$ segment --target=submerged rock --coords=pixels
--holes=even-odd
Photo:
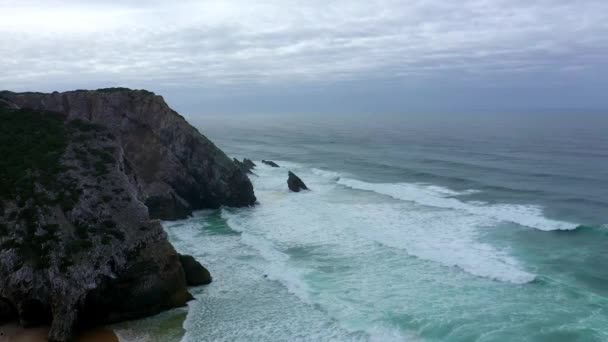
[[[262,164],[263,163],[272,167],[278,167],[276,168],[280,167],[279,165],[272,161],[268,160],[262,160]]]
[[[290,190],[294,192],[298,192],[301,190],[308,190],[308,189],[304,182],[297,176],[292,172],[290,170],[288,173],[288,178],[287,183]]]
[[[50,324],[49,339],[53,341],[68,341],[77,327],[110,323],[152,315],[167,309],[185,305],[192,297],[187,289],[188,283],[208,283],[211,278],[206,269],[184,256],[180,257],[168,240],[159,220],[150,217],[181,217],[196,208],[222,204],[247,205],[255,198],[248,178],[220,151],[166,106],[160,98],[143,91],[120,90],[115,93],[102,91],[79,91],[60,94],[18,94],[2,92],[6,102],[16,99],[10,106],[0,107],[0,256],[0,319],[18,320],[22,326]],[[65,110],[61,113],[17,108],[22,106]],[[189,269],[184,273],[183,261]],[[154,204],[149,208],[143,203]]]
[[[190,286],[197,286],[210,284],[212,282],[212,278],[208,270],[197,261],[194,257],[187,255],[183,255],[179,254],[180,261],[184,269],[186,277],[187,284]]]
[[[2,92],[0,96],[22,108],[53,111],[66,114],[68,120],[79,119],[103,125],[115,136],[124,152],[126,171],[137,192],[137,198],[148,206],[151,217],[167,220],[185,218],[194,210],[219,207],[223,205],[236,207],[253,205],[256,200],[251,182],[243,171],[219,149],[166,104],[162,97],[144,90],[133,90],[122,88],[110,88],[93,91],[80,90],[61,93],[20,93]]]

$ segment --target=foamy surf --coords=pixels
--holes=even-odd
[[[456,267],[472,275],[515,284],[524,284],[534,280],[535,275],[526,271],[507,253],[477,240],[478,230],[497,223],[497,219],[489,215],[480,215],[452,208],[430,209],[409,206],[405,203],[386,203],[368,199],[360,202],[352,201],[355,194],[335,192],[335,182],[365,188],[367,183],[341,178],[339,173],[306,167],[299,164],[282,162],[278,164],[296,170],[314,190],[303,194],[286,194],[284,169],[280,168],[261,167],[257,169],[258,176],[253,180],[260,205],[253,210],[232,212],[225,210],[223,214],[231,228],[250,234],[243,237],[244,242],[259,250],[272,264],[278,261],[277,246],[290,246],[299,244],[322,245],[333,244],[335,250],[353,253],[372,242],[379,243],[391,248],[403,249],[413,256],[451,267]],[[425,203],[436,202],[442,199],[456,201],[446,196],[455,196],[462,193],[436,186],[422,187],[408,187],[411,197],[421,197]],[[289,288],[301,294],[301,286],[286,280]],[[280,268],[276,266],[280,274],[289,274]],[[392,195],[404,197],[402,191]],[[395,188],[386,186],[387,193]],[[277,192],[285,194],[278,196]]]
[[[250,209],[225,209],[234,219],[228,223],[244,233],[230,237],[238,242],[228,253],[222,252],[218,262],[232,263],[232,252],[254,249],[259,257],[245,262],[257,271],[243,282],[247,296],[224,295],[240,310],[257,309],[223,316],[232,321],[244,318],[241,324],[222,326],[224,341],[234,336],[233,331],[267,331],[267,341],[281,340],[298,341],[304,336],[282,330],[275,324],[297,313],[264,307],[287,293],[305,302],[286,289],[302,282],[312,305],[345,330],[364,341],[421,340],[436,341],[550,341],[561,340],[608,341],[608,317],[602,314],[607,295],[605,266],[606,180],[601,174],[605,168],[604,120],[595,121],[597,125],[580,126],[581,120],[567,120],[576,125],[559,128],[560,118],[551,118],[551,129],[543,133],[528,128],[543,118],[536,115],[519,117],[509,129],[500,129],[507,122],[493,115],[462,117],[444,126],[407,116],[369,126],[380,113],[360,118],[343,117],[339,120],[318,120],[313,126],[309,116],[290,118],[271,128],[260,122],[248,121],[237,134],[222,128],[230,119],[215,127],[201,126],[214,134],[228,153],[255,159],[270,158],[283,167],[274,169],[259,164],[252,179],[260,205]],[[276,269],[278,273],[297,270],[287,276],[262,278],[275,285],[271,298],[260,307],[257,278]],[[311,192],[290,193],[286,185],[288,169],[294,172],[311,188]],[[341,184],[345,179],[371,183],[366,191]],[[200,331],[192,333],[192,340],[218,325],[203,319]],[[240,274],[244,270],[232,268],[223,275],[218,267],[216,280]],[[413,184],[417,190],[406,196],[398,183]],[[353,335],[341,334],[334,341],[353,341]],[[269,312],[269,318],[257,321],[257,310]],[[332,340],[324,331],[314,337],[320,340]],[[393,190],[377,189],[375,183],[384,183]],[[455,122],[462,123],[464,135],[453,127]],[[283,326],[300,325],[301,316]],[[296,158],[300,163],[284,163],[283,158]],[[584,224],[574,231],[571,222]],[[275,249],[280,255],[263,250]],[[204,250],[208,244],[196,243]],[[525,283],[536,275],[537,281]]]
[[[481,325],[486,317],[467,310],[467,306],[479,300],[508,312],[510,295],[493,304],[494,297],[519,291],[539,291],[539,286],[512,286],[531,283],[537,276],[506,246],[492,243],[485,234],[489,231],[504,231],[501,216],[463,208],[458,205],[485,206],[481,203],[464,203],[457,198],[473,191],[456,191],[438,186],[418,185],[393,188],[391,183],[380,189],[335,172],[311,168],[301,164],[277,161],[281,168],[258,166],[252,179],[259,202],[256,207],[239,209],[223,208],[210,220],[197,216],[189,221],[202,220],[195,225],[182,222],[164,224],[177,249],[197,256],[218,268],[211,270],[218,282],[204,290],[199,302],[193,302],[184,326],[187,332],[182,341],[219,340],[251,341],[251,336],[278,336],[287,340],[316,341],[419,341],[432,329],[455,328],[441,336],[468,336],[458,326],[463,314]],[[286,183],[288,169],[297,173],[313,191],[290,193]],[[229,230],[218,235],[218,227],[210,227],[208,221],[217,224],[219,214]],[[501,330],[490,321],[485,328]],[[530,298],[512,298],[528,303]],[[464,307],[456,316],[454,307]],[[247,327],[234,323],[235,317]],[[201,229],[209,229],[209,233],[201,234]],[[408,195],[420,200],[408,200]],[[545,298],[539,302],[551,303]]]
[[[369,183],[354,179],[342,178],[337,183],[358,190],[371,191],[397,199],[414,202],[427,206],[458,210],[476,215],[513,223],[545,231],[560,230],[575,230],[578,225],[573,223],[554,220],[544,217],[542,213],[542,208],[532,205],[498,204],[489,204],[482,202],[464,202],[451,196],[470,194],[466,192],[461,193],[440,187],[406,183]]]
[[[411,255],[423,259],[439,263],[446,266],[459,268],[472,275],[515,284],[523,284],[531,282],[536,278],[534,274],[524,271],[517,261],[506,253],[488,244],[477,241],[476,237],[479,229],[497,223],[491,219],[470,215],[463,215],[455,211],[447,211],[427,210],[423,208],[407,207],[401,207],[402,210],[395,210],[395,205],[386,205],[374,205],[372,209],[369,205],[358,205],[353,208],[353,214],[366,226],[375,226],[381,229],[361,229],[356,232],[368,239],[390,247],[404,249]],[[370,211],[377,215],[369,215]]]
[[[277,281],[289,292],[314,307],[319,307],[338,322],[340,327],[354,334],[364,331],[367,341],[416,341],[416,336],[385,324],[378,324],[382,319],[381,306],[376,307],[373,301],[383,302],[383,283],[396,281],[383,278],[386,274],[397,277],[408,272],[408,265],[414,263],[419,272],[430,269],[447,282],[455,278],[488,280],[508,284],[524,284],[534,280],[535,275],[528,272],[507,252],[477,240],[478,231],[485,226],[495,224],[497,220],[456,210],[423,206],[402,201],[387,201],[377,194],[366,194],[337,185],[341,175],[334,172],[310,168],[300,164],[277,161],[281,168],[259,166],[255,171],[258,176],[252,178],[259,203],[257,207],[246,209],[222,209],[221,214],[230,228],[241,233],[239,242],[256,251],[265,261],[259,267],[268,280]],[[295,172],[314,190],[302,193],[290,193],[286,186],[286,168]],[[444,196],[455,196],[457,192],[437,187],[429,190]],[[370,278],[361,279],[361,272]],[[405,296],[408,290],[404,289],[400,292]],[[357,304],[372,300],[370,304]]]
[[[355,333],[342,329],[324,312],[303,299],[310,290],[298,288],[307,285],[299,279],[303,277],[298,268],[289,266],[289,259],[272,241],[245,232],[239,233],[250,209],[239,209],[237,213],[210,211],[195,214],[193,218],[177,222],[163,223],[169,238],[179,252],[191,254],[208,267],[214,278],[213,283],[207,286],[190,289],[197,300],[189,303],[188,316],[183,323],[185,333],[181,341],[186,342],[214,341],[299,341],[303,342],[332,341],[367,341],[363,332]],[[229,229],[221,215],[230,220],[234,229]],[[158,325],[163,328],[168,322],[160,321]],[[160,341],[180,341],[168,338]],[[147,338],[145,332],[139,337]]]
[[[268,262],[264,267],[264,275],[270,279],[282,282],[290,293],[294,294],[307,303],[311,303],[309,296],[310,291],[306,283],[302,280],[306,270],[288,266],[289,256],[282,252],[270,241],[258,236],[253,235],[243,231],[242,225],[238,223],[232,215],[223,210],[222,215],[226,220],[229,226],[238,231],[242,231],[241,242],[255,249]]]
[[[341,178],[341,174],[337,172],[329,171],[316,168],[312,168],[312,173],[318,176],[330,179],[337,181]]]

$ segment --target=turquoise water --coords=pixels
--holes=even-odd
[[[271,168],[259,163],[252,180],[260,204],[252,208],[200,212],[188,220],[164,223],[170,238],[178,250],[192,254],[209,267],[215,279],[212,285],[194,290],[198,300],[190,305],[188,313],[180,311],[121,327],[125,341],[139,335],[153,340],[216,341],[608,341],[608,158],[607,119],[600,115],[553,116],[539,114],[499,116],[412,116],[209,117],[192,121],[230,156],[275,160],[282,168]],[[313,191],[296,194],[286,190],[287,170],[297,173]],[[168,333],[146,332],[147,327],[164,324]]]

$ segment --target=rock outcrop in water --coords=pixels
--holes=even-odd
[[[176,253],[159,222],[151,217],[174,218],[183,217],[195,209],[216,207],[223,204],[237,206],[254,204],[255,199],[249,179],[228,157],[187,123],[181,116],[169,109],[161,98],[148,92],[112,89],[49,94],[0,92],[0,117],[0,188],[0,320],[18,320],[24,327],[50,323],[49,339],[53,341],[69,341],[75,327],[114,322],[155,314],[166,309],[184,305],[191,298],[186,285],[207,283],[212,279],[207,271],[192,258]]]
[[[124,152],[127,166],[131,171],[132,181],[136,186],[137,198],[143,201],[149,208],[151,217],[168,220],[187,217],[193,210],[208,208],[217,208],[222,205],[239,207],[253,205],[256,200],[251,183],[244,172],[210,141],[202,135],[181,116],[170,108],[161,97],[144,90],[137,91],[121,88],[111,88],[94,91],[75,91],[49,94],[37,93],[16,93],[4,92],[0,95],[18,107],[66,113],[68,120],[80,119],[103,125],[116,137]]]
[[[256,167],[256,164],[252,161],[250,159],[244,158],[242,162],[235,158],[233,160],[236,165],[240,168],[242,172],[249,174],[253,174],[252,170]]]
[[[302,190],[308,190],[308,188],[302,180],[292,172],[290,170],[288,173],[288,178],[287,183],[290,190],[294,192],[299,192]]]
[[[279,165],[272,161],[266,160],[262,160],[262,164],[263,163],[272,167],[276,167],[276,168],[280,167]]]
[[[179,257],[182,265],[185,271],[186,281],[189,286],[194,286],[207,285],[212,282],[212,278],[210,272],[191,256],[187,255],[181,255],[180,253]]]

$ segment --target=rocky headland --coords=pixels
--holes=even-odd
[[[73,337],[74,329],[152,315],[166,309],[182,306],[191,298],[186,286],[210,283],[212,275],[193,258],[179,255],[168,241],[159,219],[185,219],[193,210],[223,206],[248,206],[256,203],[252,185],[244,171],[177,113],[169,108],[162,98],[148,91],[110,88],[93,91],[83,90],[52,94],[0,92],[0,192],[0,321],[17,321],[24,327],[50,324],[49,340],[65,341]]]

